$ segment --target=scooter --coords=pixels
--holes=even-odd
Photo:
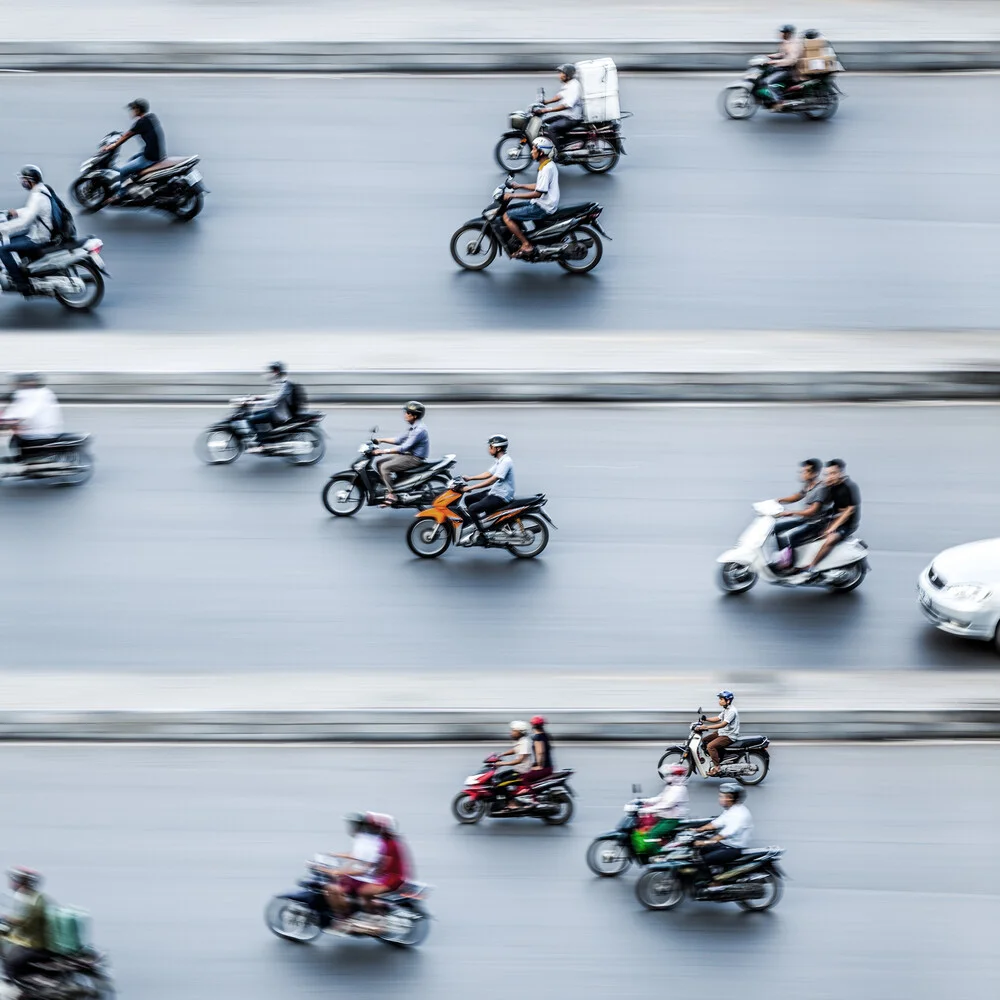
[[[735,547],[724,552],[717,558],[719,587],[727,594],[741,594],[751,589],[759,579],[782,587],[825,586],[830,590],[843,593],[855,590],[863,581],[870,567],[867,559],[868,547],[860,538],[851,537],[838,542],[812,572],[806,569],[822,545],[822,538],[809,541],[796,548],[794,571],[782,572],[775,568],[773,561],[777,556],[777,546],[773,539],[778,516],[785,509],[777,501],[769,500],[752,504],[757,516],[742,534]]]
[[[85,484],[93,474],[94,461],[90,451],[91,435],[84,433],[66,432],[41,440],[21,440],[20,455],[6,455],[0,458],[0,481],[47,481],[53,485],[72,486]],[[15,422],[0,420],[0,432],[13,428]]]
[[[550,825],[565,825],[574,813],[573,792],[567,782],[574,772],[572,768],[554,771],[549,777],[532,783],[529,794],[520,796],[516,793],[522,782],[523,775],[503,763],[501,758],[496,754],[486,757],[479,772],[467,778],[463,789],[453,798],[452,811],[457,822],[467,825],[477,824],[483,817],[516,818],[535,817]]]
[[[770,760],[767,748],[770,742],[767,737],[760,735],[749,736],[733,741],[720,755],[719,774],[712,776],[708,772],[714,765],[705,748],[703,734],[697,731],[698,726],[707,720],[699,707],[699,721],[691,724],[689,737],[686,744],[669,745],[660,757],[657,768],[660,777],[665,780],[670,768],[677,765],[686,766],[689,774],[697,774],[701,777],[735,778],[741,785],[750,786],[760,784],[768,774]]]

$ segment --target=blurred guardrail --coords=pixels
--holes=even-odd
[[[0,68],[42,71],[144,71],[391,72],[549,71],[571,51],[577,59],[613,55],[620,69],[643,71],[734,71],[743,68],[750,56],[774,49],[774,40],[757,42],[603,41],[565,43],[518,41],[401,41],[227,42],[0,42]],[[1000,68],[1000,38],[991,40],[850,41],[836,44],[838,54],[847,71],[938,71]]]

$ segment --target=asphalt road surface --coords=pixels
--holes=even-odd
[[[553,92],[554,79],[530,76],[437,78],[17,75],[4,77],[4,149],[0,205],[24,202],[13,173],[22,162],[37,162],[63,192],[105,131],[126,125],[125,100],[144,93],[162,118],[171,154],[199,153],[210,194],[203,216],[188,226],[148,213],[104,213],[80,224],[103,238],[112,279],[105,302],[94,316],[70,316],[50,301],[0,301],[0,327],[172,331],[458,329],[814,329],[993,328],[1000,308],[993,257],[1000,234],[1000,131],[986,127],[1000,99],[1000,75],[845,76],[842,111],[828,124],[762,114],[748,124],[725,121],[714,106],[725,77],[627,76],[621,81],[628,155],[612,175],[595,178],[574,167],[561,170],[563,204],[597,199],[606,207],[602,220],[613,238],[598,269],[586,278],[500,259],[484,274],[460,273],[447,252],[452,232],[487,206],[501,173],[491,157],[510,110],[530,104],[540,83]]]
[[[331,447],[324,462],[309,470],[248,455],[229,467],[205,467],[196,460],[191,446],[199,430],[224,414],[222,407],[70,408],[68,424],[94,432],[97,469],[93,482],[77,490],[4,484],[0,492],[4,573],[0,579],[0,666],[161,670],[395,668],[511,672],[540,666],[578,670],[695,671],[724,668],[733,675],[759,668],[997,667],[990,645],[954,639],[927,626],[915,605],[915,578],[935,553],[954,544],[995,535],[1000,473],[991,461],[998,410],[991,406],[776,406],[434,407],[428,414],[433,453],[458,453],[458,470],[469,475],[489,468],[485,439],[499,430],[510,436],[519,494],[545,491],[557,530],[540,558],[523,562],[502,551],[450,550],[436,562],[415,559],[404,544],[412,513],[365,508],[352,519],[332,518],[320,504],[326,477],[348,466],[373,422],[394,433],[402,421],[398,409],[334,408],[325,421]],[[844,456],[864,496],[861,535],[871,547],[872,574],[850,595],[760,586],[742,597],[722,597],[715,588],[716,558],[752,519],[751,502],[792,491],[799,459]]]
[[[52,896],[91,910],[97,943],[111,953],[122,998],[214,997],[235,1000],[332,996],[440,998],[474,994],[492,1000],[518,993],[589,1000],[699,994],[726,982],[748,997],[880,1000],[886,998],[971,1000],[1000,993],[994,934],[1000,915],[1000,873],[994,853],[1000,807],[986,777],[1000,767],[1000,745],[776,746],[770,777],[749,795],[758,845],[783,845],[789,880],[783,900],[768,914],[745,914],[735,906],[687,902],[671,913],[647,913],[634,898],[635,873],[603,881],[588,872],[583,856],[592,837],[613,827],[635,781],[652,794],[657,747],[555,747],[560,764],[576,768],[577,813],[568,827],[549,828],[536,821],[489,821],[461,828],[450,817],[449,803],[487,748],[315,748],[2,746],[4,864],[28,864],[45,872]],[[436,921],[420,951],[396,952],[374,942],[328,938],[305,948],[279,941],[263,925],[262,910],[269,896],[293,887],[307,857],[347,845],[341,815],[359,808],[394,812],[411,846],[419,877],[435,886],[428,902]],[[713,782],[692,785],[693,816],[717,812]]]

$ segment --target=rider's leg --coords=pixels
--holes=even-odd
[[[386,499],[388,503],[396,499],[393,489],[393,479],[389,478],[394,475],[396,479],[401,478],[406,471],[417,467],[421,464],[421,460],[410,454],[395,453],[380,461],[378,465],[378,472],[386,487]]]
[[[467,504],[466,507],[480,533],[485,537],[485,529],[483,524],[482,517],[486,516],[506,505],[506,501],[494,495],[488,494]]]
[[[720,756],[722,751],[733,742],[730,737],[723,736],[716,736],[706,741],[705,748],[714,765],[709,772],[710,775],[716,775],[720,763]]]
[[[815,568],[821,562],[837,543],[846,538],[849,533],[843,530],[839,530],[824,537],[823,543],[810,564],[806,569],[808,572],[812,572]]]
[[[510,203],[503,218],[510,231],[517,237],[521,244],[521,251],[528,253],[534,248],[518,224],[525,221],[536,221],[544,218],[548,213],[536,204],[536,199],[516,199]]]
[[[23,294],[31,292],[30,280],[22,268],[18,258],[16,254],[21,251],[36,249],[39,245],[26,236],[18,236],[13,238],[4,246],[0,250],[0,261],[12,280],[17,290]]]

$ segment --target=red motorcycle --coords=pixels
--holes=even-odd
[[[571,819],[574,810],[572,790],[568,784],[573,769],[557,770],[543,780],[532,783],[529,787],[522,787],[523,774],[504,764],[499,756],[494,754],[487,757],[478,773],[467,777],[464,789],[453,799],[452,810],[455,817],[461,824],[475,824],[485,816],[505,818],[535,817],[550,825],[563,825]]]

